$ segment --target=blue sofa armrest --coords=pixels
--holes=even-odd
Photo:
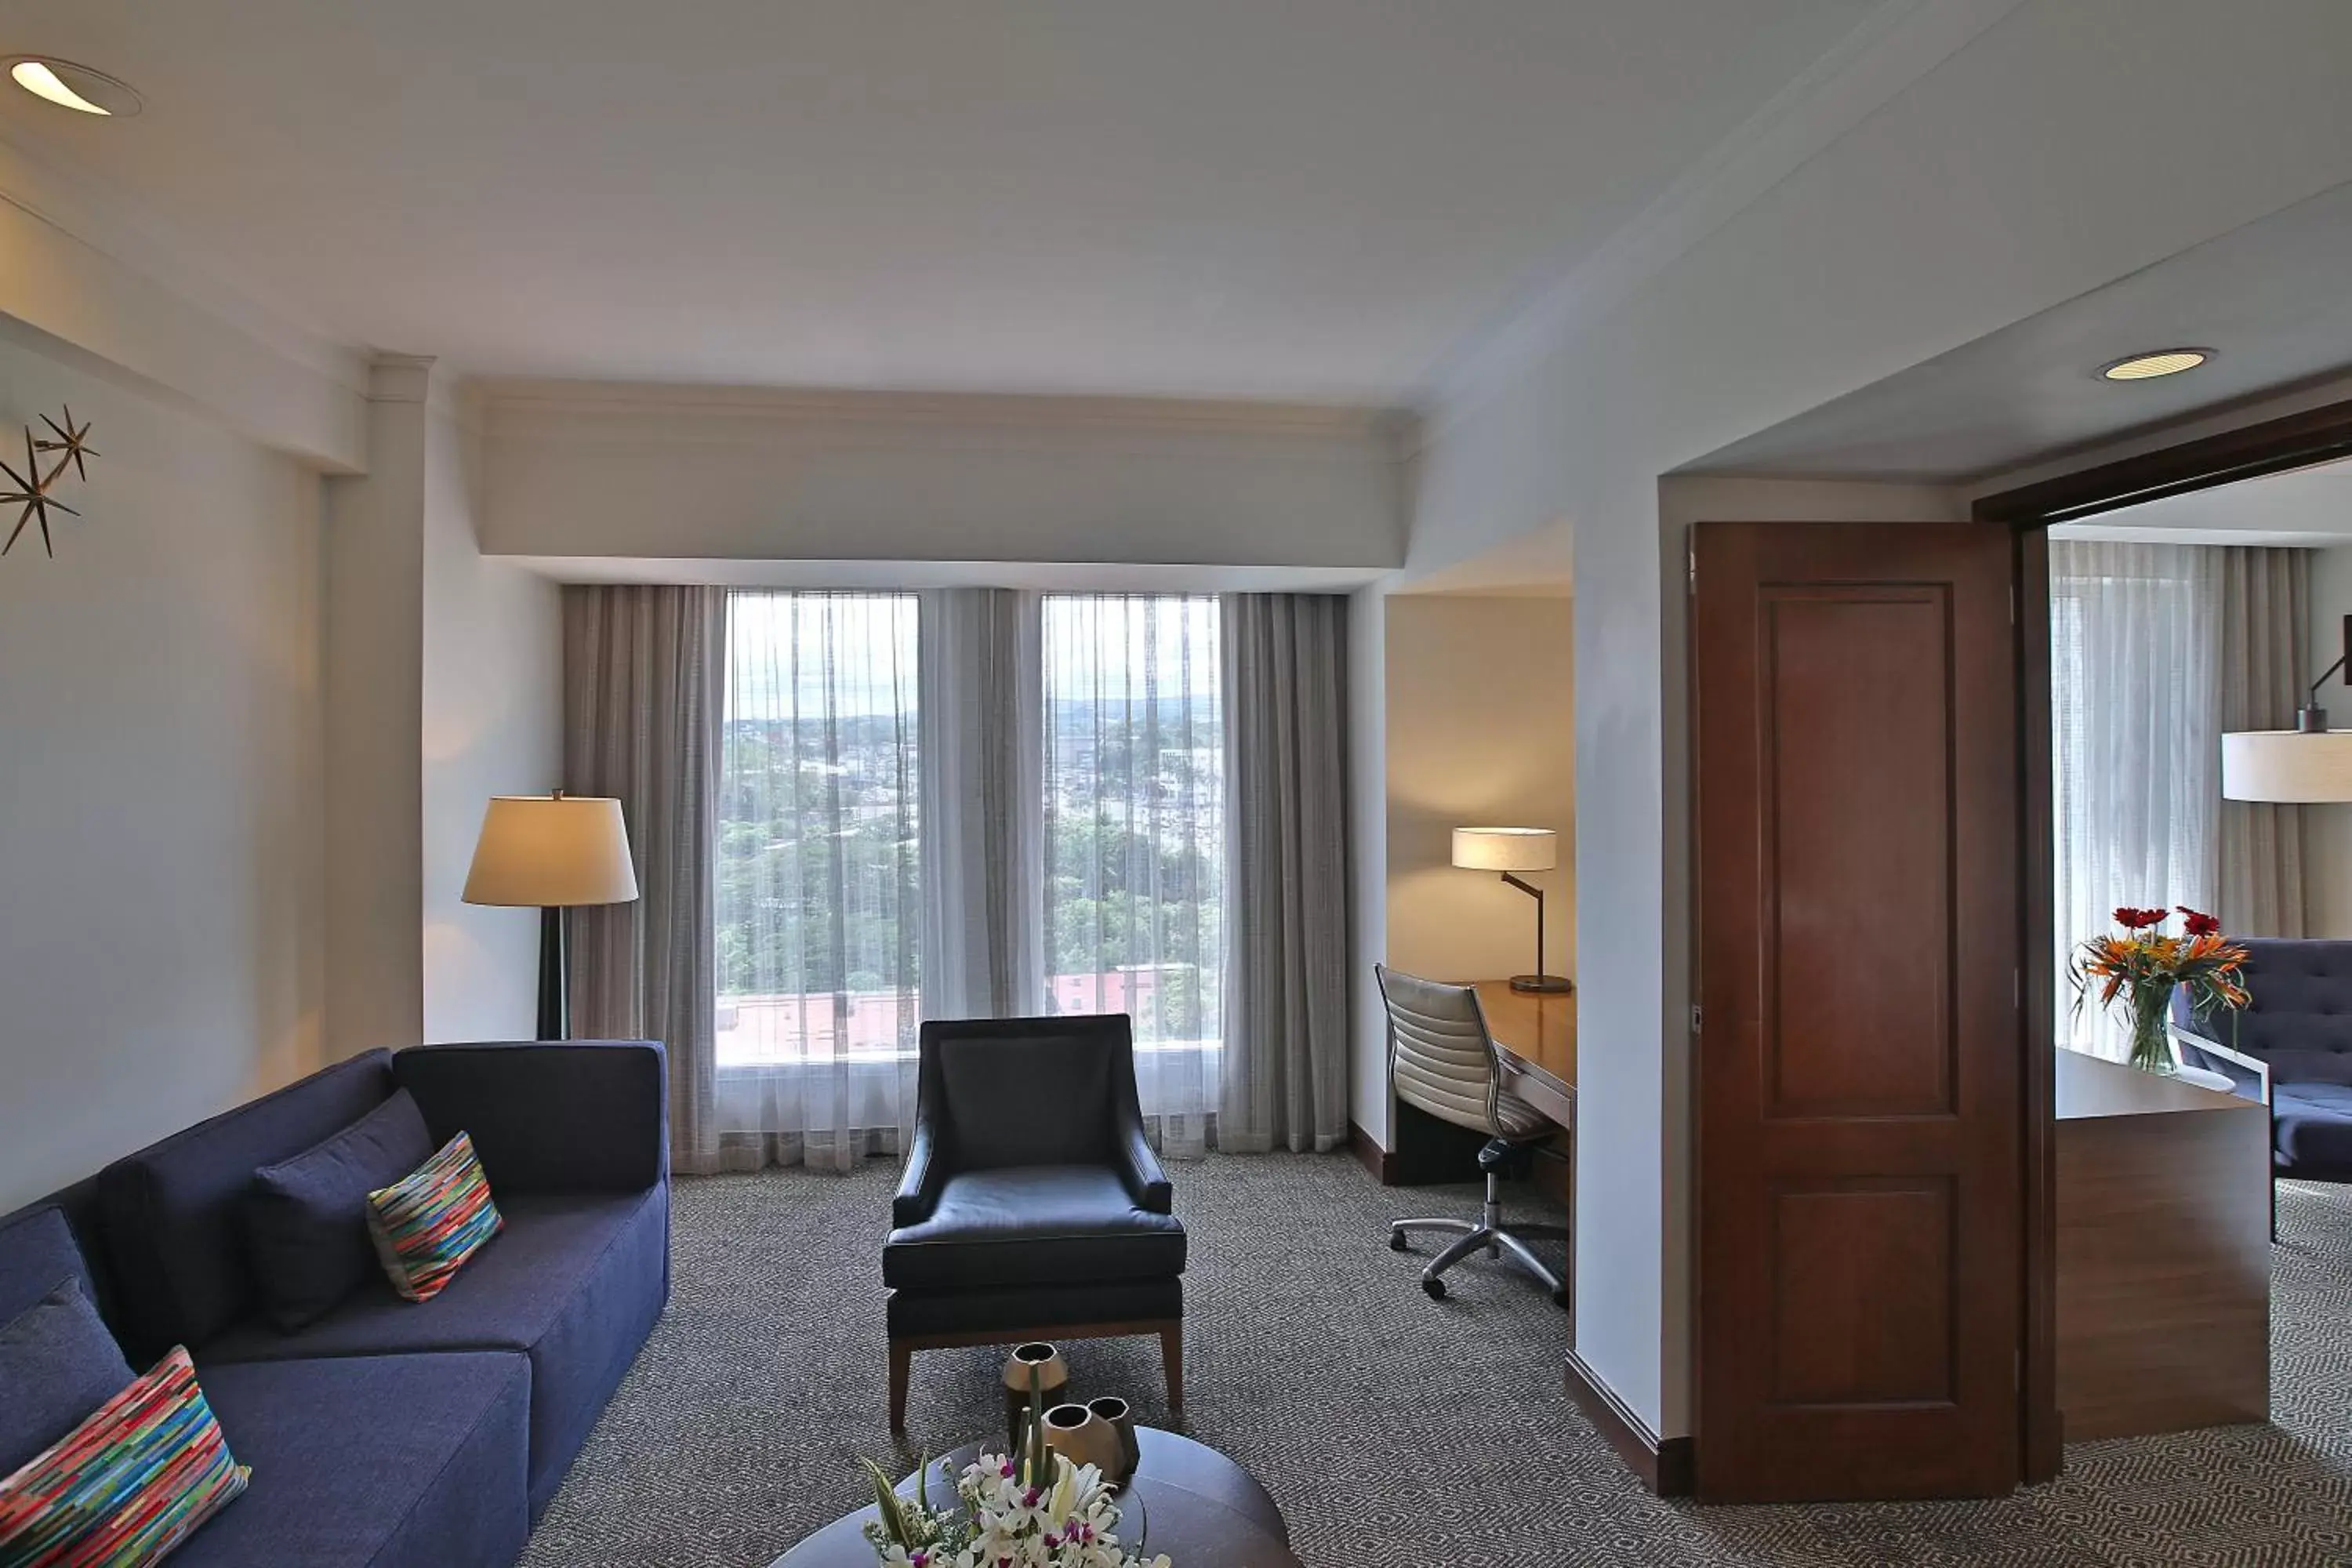
[[[472,1140],[494,1193],[637,1192],[666,1182],[669,1171],[666,1052],[657,1041],[572,1041],[423,1045],[400,1051],[392,1058],[396,1081],[414,1096],[437,1143],[464,1130]]]

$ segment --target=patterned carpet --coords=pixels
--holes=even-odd
[[[1559,1564],[2352,1564],[2352,1189],[2284,1185],[2274,1298],[2274,1425],[2074,1447],[2058,1482],[1985,1503],[1711,1510],[1650,1498],[1560,1393],[1565,1319],[1538,1289],[1496,1265],[1465,1265],[1442,1304],[1415,1287],[1415,1263],[1381,1245],[1385,1220],[1410,1212],[1471,1212],[1472,1189],[1382,1190],[1349,1159],[1274,1156],[1176,1166],[1179,1207],[1192,1232],[1187,1430],[1244,1462],[1282,1503],[1300,1557],[1317,1568],[1533,1568]],[[761,1568],[800,1536],[859,1502],[853,1456],[888,1458],[878,1243],[895,1170],[875,1161],[848,1178],[780,1172],[678,1183],[673,1302],[541,1524],[524,1562],[534,1568]],[[914,1443],[940,1450],[991,1428],[998,1354],[979,1350],[919,1355],[908,1418]],[[1067,1347],[1080,1386],[1128,1394],[1147,1421],[1162,1421],[1155,1344],[1138,1339]]]

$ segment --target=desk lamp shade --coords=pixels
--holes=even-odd
[[[1557,836],[1553,829],[1521,827],[1455,827],[1452,838],[1452,863],[1456,868],[1503,872],[1549,870],[1557,865]]]
[[[1452,864],[1457,868],[1501,873],[1504,882],[1536,899],[1536,967],[1532,973],[1511,976],[1510,984],[1514,990],[1539,994],[1564,994],[1572,989],[1570,980],[1543,972],[1545,896],[1542,889],[1520,878],[1517,872],[1549,870],[1557,865],[1557,835],[1554,830],[1530,827],[1457,827],[1452,831]]]
[[[480,905],[551,908],[633,902],[639,895],[620,804],[615,798],[556,796],[500,796],[490,800],[463,894],[464,902]]]
[[[629,902],[639,897],[622,809],[616,798],[565,796],[560,793],[550,796],[499,796],[490,801],[461,899],[468,904],[538,908],[542,911],[537,1031],[542,1040],[570,1037],[567,909]]]

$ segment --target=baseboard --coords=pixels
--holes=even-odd
[[[1623,1461],[1653,1493],[1664,1497],[1689,1496],[1693,1484],[1693,1441],[1687,1436],[1661,1438],[1607,1386],[1571,1350],[1566,1357],[1566,1389],[1570,1397],[1610,1442]]]
[[[1384,1149],[1361,1126],[1349,1121],[1349,1142],[1352,1151],[1359,1161],[1376,1180],[1385,1185],[1393,1185],[1396,1182],[1397,1164],[1395,1153]]]

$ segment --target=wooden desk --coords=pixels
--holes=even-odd
[[[2261,1104],[2063,1049],[2056,1062],[2057,1394],[2067,1441],[2160,1433],[2269,1418],[2270,1126]]]
[[[1503,979],[1474,983],[1492,1036],[1502,1055],[1510,1089],[1564,1129],[1573,1130],[1575,1115],[1576,1047],[1576,995],[1515,993]]]
[[[1507,1089],[1564,1130],[1538,1162],[1538,1184],[1562,1203],[1571,1201],[1570,1141],[1575,1124],[1576,1000],[1574,995],[1513,993],[1506,980],[1473,981],[1498,1053]],[[1381,1162],[1381,1180],[1392,1184],[1456,1182],[1475,1172],[1475,1156],[1485,1137],[1443,1121],[1402,1100],[1393,1101],[1392,1144]]]

